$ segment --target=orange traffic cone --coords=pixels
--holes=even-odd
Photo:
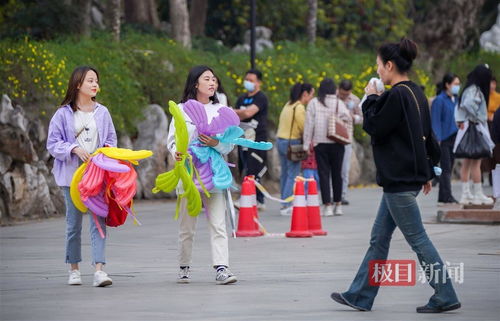
[[[257,223],[253,220],[256,215],[256,203],[254,206],[255,190],[255,185],[252,179],[245,178],[242,183],[241,188],[241,194],[239,208],[238,231],[237,229],[236,236],[239,237],[254,237],[263,235],[263,232],[259,231]]]
[[[312,179],[307,182],[308,186],[307,205],[308,221],[309,225],[308,226],[310,231],[316,236],[321,236],[328,235],[326,231],[322,230],[322,225],[321,221],[320,212],[319,199],[317,189],[317,185],[316,180]]]
[[[304,193],[304,182],[301,180],[297,180],[295,184],[295,191],[294,195],[292,216],[291,225],[291,230],[285,234],[287,238],[288,237],[312,237],[313,235],[309,230],[307,212],[306,201]]]

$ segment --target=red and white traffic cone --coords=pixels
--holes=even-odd
[[[310,231],[316,236],[321,236],[328,235],[326,231],[322,230],[322,225],[321,221],[319,199],[317,189],[317,185],[316,180],[312,179],[307,182],[308,186],[307,204],[308,222],[308,226]]]
[[[295,184],[295,191],[294,195],[292,216],[291,225],[291,230],[285,234],[287,238],[288,237],[312,237],[313,235],[309,230],[309,225],[308,220],[306,199],[304,193],[304,182],[301,180],[297,180]]]
[[[260,231],[257,224],[254,219],[257,214],[256,210],[255,197],[255,184],[252,178],[245,177],[242,183],[241,188],[241,195],[239,203],[239,208],[238,229],[236,233],[236,237],[251,237],[262,236],[264,233]]]

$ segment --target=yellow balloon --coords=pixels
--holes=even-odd
[[[136,151],[129,149],[114,147],[103,147],[96,150],[95,154],[100,152],[109,157],[114,159],[123,160],[132,160],[132,161],[144,159],[149,157],[153,155],[153,152],[149,150],[140,150]]]
[[[81,180],[83,176],[88,163],[83,163],[75,172],[72,179],[70,186],[70,195],[74,205],[81,212],[87,212],[87,207],[82,203],[80,192],[78,188],[78,184]]]

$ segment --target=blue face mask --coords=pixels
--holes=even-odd
[[[253,92],[255,89],[255,84],[249,81],[245,80],[243,84],[245,89],[249,92]]]
[[[453,95],[458,95],[460,90],[460,85],[453,85],[451,89],[452,96]]]

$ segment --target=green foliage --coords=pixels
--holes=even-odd
[[[212,67],[226,89],[230,102],[235,102],[237,97],[244,93],[243,78],[246,71],[250,66],[247,54],[234,53],[208,39],[201,39],[190,52],[168,38],[128,31],[119,43],[113,41],[110,35],[104,33],[96,34],[94,38],[79,40],[65,37],[56,41],[0,40],[0,75],[4,81],[0,83],[0,92],[6,94],[25,107],[35,107],[40,116],[50,117],[64,96],[69,76],[74,68],[81,65],[93,65],[100,73],[101,90],[97,99],[110,109],[117,129],[122,132],[135,133],[134,124],[146,103],[156,103],[166,108],[168,100],[180,101],[188,70],[195,65],[204,64]],[[313,47],[303,42],[276,42],[275,50],[269,50],[257,56],[257,66],[263,73],[263,89],[270,101],[270,121],[276,124],[281,110],[287,101],[291,86],[297,82],[309,82],[317,89],[321,80],[327,77],[333,78],[337,84],[343,79],[350,79],[354,86],[354,94],[361,98],[367,81],[376,75],[375,53],[353,49],[349,50],[337,48],[331,44],[326,43]],[[449,65],[449,70],[456,72],[463,78],[478,63],[489,63],[495,72],[500,70],[498,55],[481,52],[456,57]],[[436,80],[431,77],[417,65],[411,79],[426,87],[427,96],[433,96]],[[367,137],[359,126],[354,130],[357,141],[365,141]]]
[[[67,5],[65,1],[51,0],[41,0],[37,1],[31,0],[9,0],[4,4],[0,5],[0,37],[21,38],[27,35],[33,38],[40,39],[50,39],[59,35],[75,33],[78,29],[75,19],[78,15],[78,11],[74,7]]]
[[[383,1],[371,0],[318,0],[317,37],[327,39],[338,47],[342,46],[347,48],[360,47],[372,47],[379,44],[383,41],[397,40],[408,33],[412,25],[412,21],[408,17],[411,0],[387,0]],[[257,0],[257,25],[269,27],[273,32],[273,40],[304,40],[306,36],[306,30],[308,6],[305,0],[287,0],[285,6],[283,1]],[[220,1],[209,1],[209,6],[206,29],[206,35],[216,39],[220,39],[226,44],[232,46],[243,42],[243,35],[249,28],[250,6],[248,1],[242,0],[222,0]]]
[[[408,17],[409,0],[388,0],[384,1],[368,0],[335,0],[331,1],[319,1],[318,24],[318,35],[330,39],[346,48],[361,47],[373,48],[385,41],[395,41],[406,35],[412,25],[412,21]]]

